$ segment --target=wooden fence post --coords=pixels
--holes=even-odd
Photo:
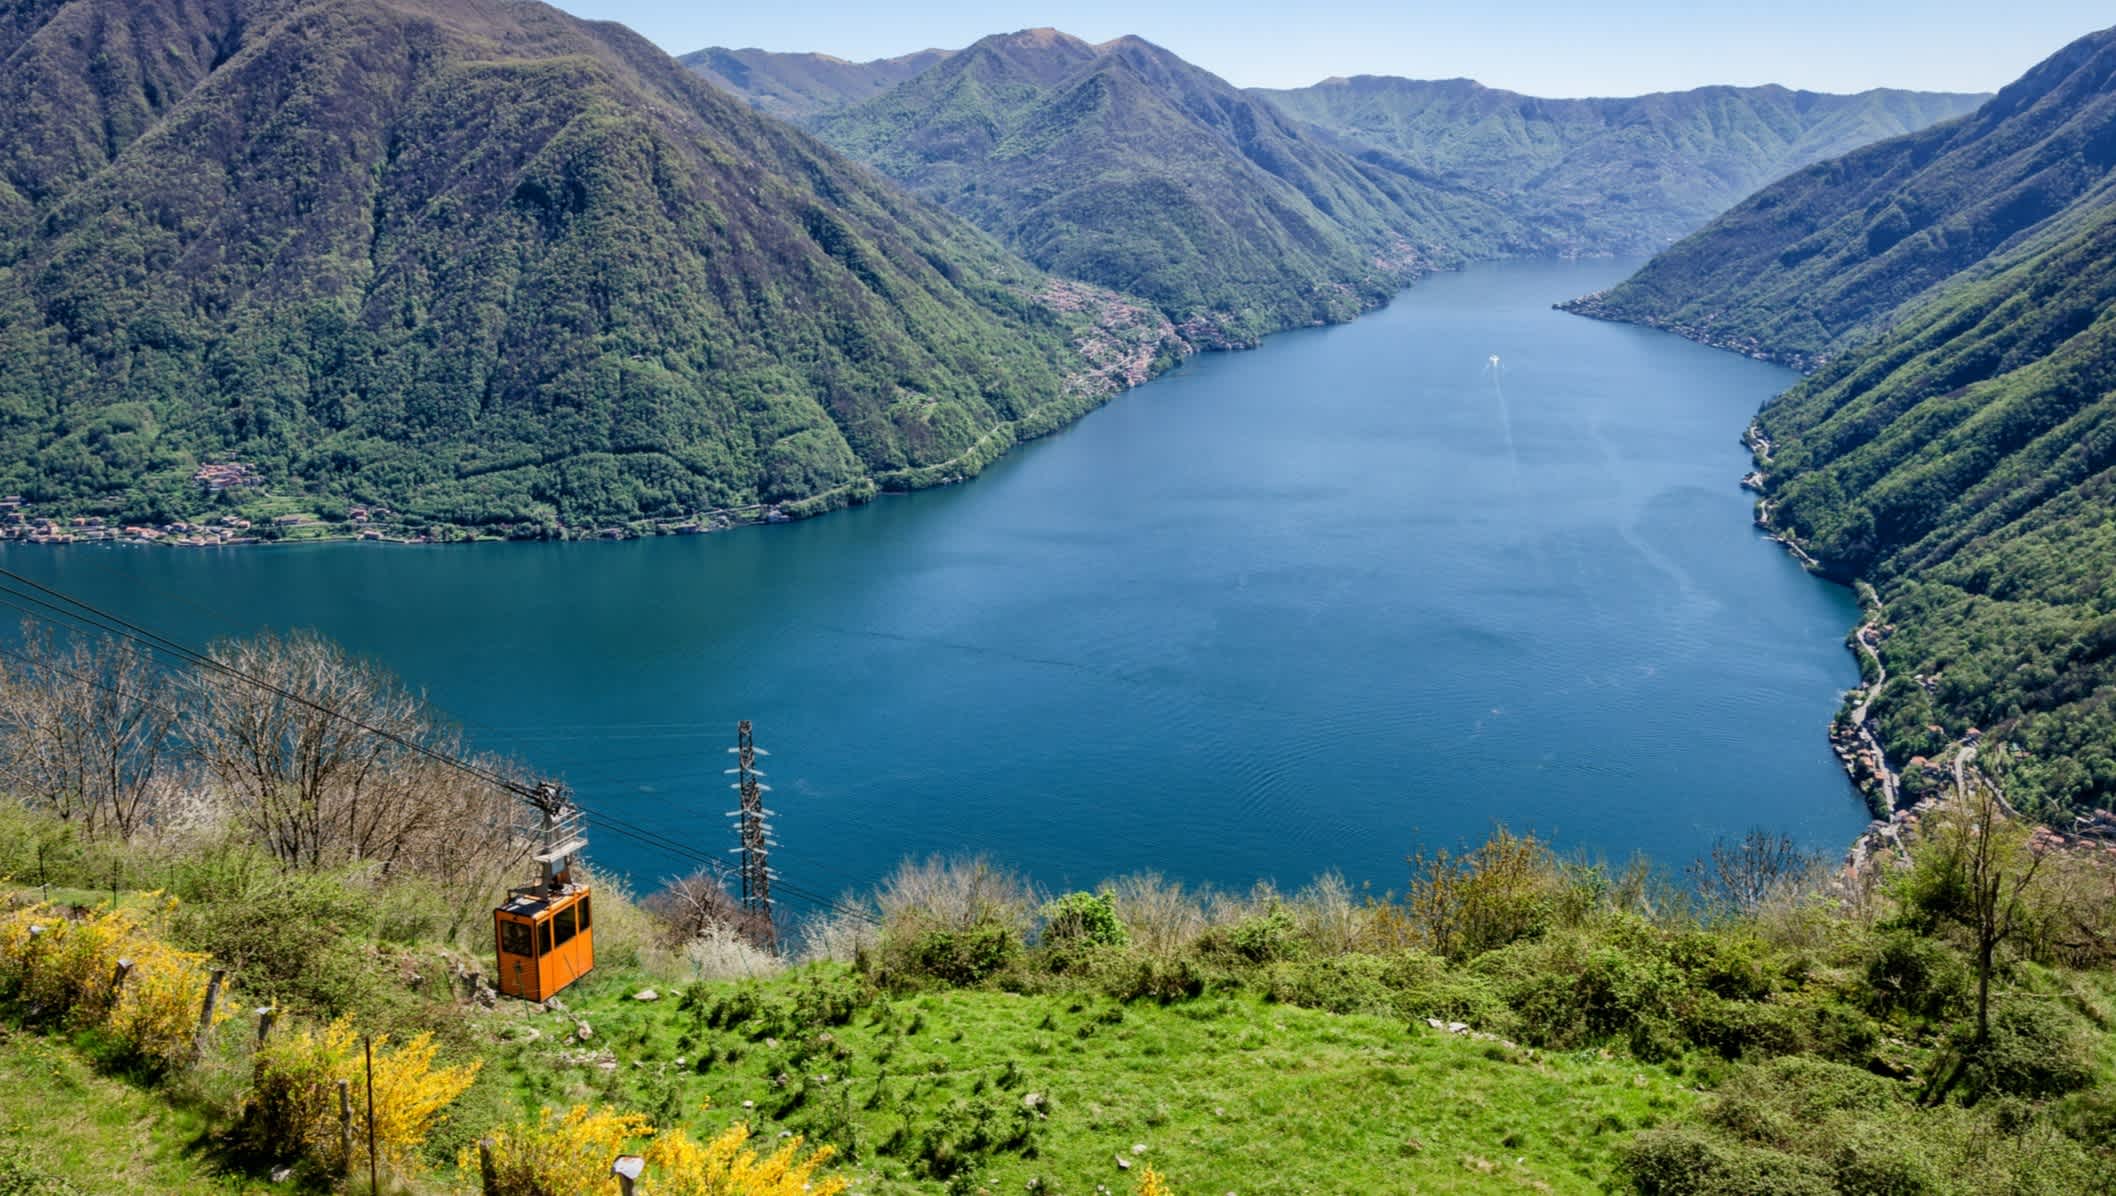
[[[115,1007],[121,995],[124,986],[134,966],[132,959],[120,958],[116,963],[110,985],[110,1005]]]
[[[352,1113],[349,1096],[349,1082],[340,1078],[336,1083],[339,1113],[340,1131],[340,1150],[341,1173],[349,1175],[352,1161]]]
[[[194,1046],[194,1055],[203,1055],[212,1027],[212,1021],[226,973],[225,969],[215,968],[211,972],[203,1001]]]
[[[490,1138],[483,1138],[478,1143],[482,1189],[485,1196],[497,1196],[499,1183],[494,1152],[495,1142]]]
[[[370,1182],[371,1196],[379,1196],[379,1173],[375,1127],[373,1071],[372,1062],[372,1036],[363,1036],[363,1044],[366,1063],[367,1090],[366,1094],[368,1150],[370,1165]]]
[[[255,1011],[258,1020],[256,1045],[261,1048],[265,1043],[274,1024],[276,1017],[276,1008],[272,1006],[258,1007]]]
[[[643,1171],[645,1160],[639,1156],[624,1155],[617,1158],[612,1165],[612,1174],[618,1178],[620,1186],[621,1196],[634,1196],[635,1183]]]

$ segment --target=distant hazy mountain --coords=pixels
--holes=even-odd
[[[1489,88],[1467,79],[1434,81],[1360,75],[1293,90],[1256,90],[1291,115],[1335,133],[1376,162],[1399,161],[1425,174],[1469,186],[1492,197],[1540,238],[1566,250],[1588,253],[1654,252],[1695,230],[1759,187],[1815,161],[1967,113],[1987,96],[1883,90],[1841,96],[1766,87],[1718,87],[1615,99],[1545,99]]]
[[[1526,245],[1513,225],[1468,193],[1360,163],[1254,97],[1136,37],[1094,46],[1053,29],[984,38],[875,98],[810,118],[809,125],[826,141],[988,229],[1043,268],[1138,294],[1156,303],[1202,341],[1244,343],[1275,328],[1347,318],[1383,299],[1422,267]]]
[[[1891,679],[1876,708],[1896,763],[1936,752],[1973,726],[1988,733],[1980,761],[2004,771],[2012,798],[2046,814],[2116,801],[2116,29],[2080,40],[2038,66],[1967,119],[1883,143],[1808,169],[1756,195],[1584,310],[1666,327],[1757,352],[1830,357],[1817,376],[1766,408],[1758,421],[1772,448],[1767,481],[1770,515],[1840,575],[1869,577],[1879,588],[1896,631],[1883,647]]]
[[[713,47],[680,56],[678,61],[714,85],[748,100],[759,111],[794,121],[821,111],[867,100],[949,56],[953,51],[930,49],[891,58],[856,63],[819,53],[777,53],[754,48],[738,49]]]
[[[0,484],[37,502],[99,500],[124,514],[190,514],[204,501],[190,479],[202,461],[254,463],[273,490],[378,503],[436,522],[529,526],[669,516],[738,503],[855,496],[881,483],[972,471],[1021,432],[1047,428],[1144,367],[1102,343],[1099,378],[1069,343],[1110,299],[1076,287],[1046,306],[1047,279],[985,236],[702,83],[632,32],[536,4],[446,0],[211,0],[178,6],[118,0],[39,0],[0,20],[0,390]]]

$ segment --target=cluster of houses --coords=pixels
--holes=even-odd
[[[45,544],[112,542],[162,542],[192,546],[250,543],[256,541],[251,520],[229,514],[211,523],[171,522],[157,525],[141,524],[119,525],[99,516],[47,517],[32,514],[17,495],[0,498],[0,539]]]
[[[194,481],[207,491],[215,494],[232,489],[259,487],[265,482],[262,473],[254,466],[240,462],[212,463],[201,466],[194,474]]]

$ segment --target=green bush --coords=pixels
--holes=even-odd
[[[1869,1007],[1883,1017],[1898,1013],[1931,1020],[1949,1017],[1967,1007],[1972,977],[1969,968],[1957,953],[1943,943],[1903,930],[1895,930],[1876,939],[1865,967],[1865,993]]]
[[[1126,946],[1130,936],[1116,913],[1114,895],[1072,892],[1046,905],[1041,912],[1045,922],[1041,941],[1047,947]]]
[[[1733,1000],[1708,992],[1694,995],[1686,1004],[1681,1015],[1681,1033],[1689,1042],[1731,1060],[1754,1054],[1775,1055],[1799,1051],[1806,1046],[1797,1009],[1782,1005],[1750,1000]]]
[[[2054,1001],[2021,995],[2009,995],[1995,1000],[1991,1011],[1989,1039],[1979,1047],[1965,1042],[1959,1046],[1963,1061],[1961,1086],[1969,1096],[1997,1093],[2033,1098],[2053,1097],[2088,1087],[2095,1079],[2093,1042],[2081,1018]]]
[[[1015,963],[1021,956],[1022,946],[1018,936],[1008,927],[988,924],[961,931],[930,931],[911,944],[907,962],[917,973],[949,984],[972,985],[979,983]]]
[[[1699,1128],[1676,1125],[1642,1132],[1619,1150],[1619,1169],[1642,1196],[1831,1196],[1835,1191],[1830,1174],[1820,1164],[1783,1153],[1724,1142]]]
[[[1403,1014],[1410,994],[1393,982],[1391,960],[1371,955],[1351,954],[1275,964],[1266,972],[1261,986],[1268,1000],[1336,1013]]]
[[[1299,947],[1299,929],[1292,916],[1281,907],[1275,905],[1264,912],[1248,917],[1206,937],[1206,945],[1254,963],[1264,963],[1294,957]]]
[[[180,875],[178,890],[183,901],[171,926],[181,945],[207,953],[234,973],[246,992],[289,1008],[331,1017],[361,1007],[375,995],[378,980],[363,946],[375,929],[376,913],[372,897],[329,873],[286,872],[248,852],[230,852],[202,859]]]
[[[1103,991],[1114,998],[1125,1001],[1146,999],[1163,1004],[1200,997],[1210,987],[1207,975],[1196,961],[1185,956],[1128,950],[1101,953],[1093,970]]]

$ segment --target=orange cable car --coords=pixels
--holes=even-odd
[[[579,813],[559,794],[554,807],[545,809],[544,830],[547,849],[535,857],[545,871],[541,884],[512,890],[508,901],[495,910],[495,937],[498,962],[498,990],[506,995],[533,1001],[544,1001],[592,970],[594,962],[590,887],[572,882],[570,875],[571,857],[585,846],[585,840],[574,835],[561,845],[555,843],[560,831],[576,829]]]

